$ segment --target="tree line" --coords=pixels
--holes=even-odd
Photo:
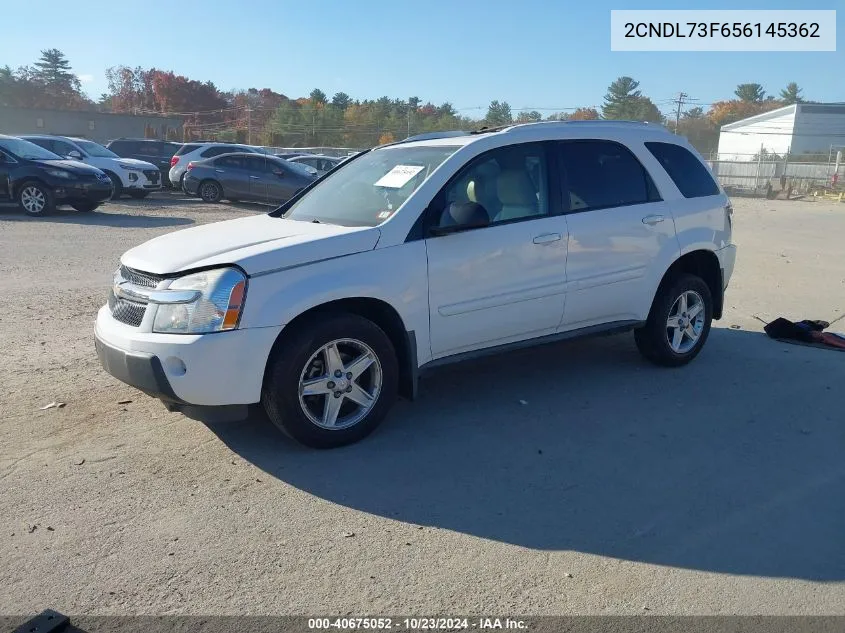
[[[649,97],[642,94],[637,80],[623,75],[610,84],[600,107],[586,106],[545,115],[536,110],[523,110],[514,114],[507,101],[492,100],[484,117],[462,116],[449,101],[436,105],[414,96],[407,98],[354,99],[343,91],[330,97],[317,87],[307,96],[292,98],[267,88],[223,91],[212,82],[191,79],[166,70],[114,66],[106,71],[108,90],[95,102],[82,91],[79,77],[73,73],[70,62],[60,50],[48,48],[34,64],[13,70],[8,66],[0,67],[0,105],[34,108],[52,108],[142,114],[174,114],[184,119],[183,140],[204,138],[285,147],[329,146],[361,147],[398,140],[409,135],[442,130],[471,129],[546,120],[576,120],[609,119],[647,121],[665,124],[690,140],[702,153],[716,150],[720,126],[790,104],[804,102],[801,88],[792,81],[776,95],[767,95],[762,85],[755,83],[738,84],[733,98],[709,104],[708,109],[693,104],[667,117]]]

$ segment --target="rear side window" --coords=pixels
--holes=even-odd
[[[107,148],[121,156],[131,153],[137,153],[137,144],[129,141],[114,141],[107,145]]]
[[[194,151],[198,149],[202,146],[201,144],[191,143],[187,143],[189,144],[184,144],[176,151],[175,156],[180,156]]]
[[[565,191],[564,200],[565,206],[568,191],[568,210],[572,212],[632,205],[656,201],[660,199],[652,180],[645,169],[631,152],[621,144],[612,141],[590,140],[561,142],[559,146],[560,168]]]
[[[684,147],[670,143],[654,142],[648,142],[644,145],[660,163],[685,198],[694,198],[715,195],[719,193],[718,186],[710,173],[700,160]]]
[[[236,147],[224,145],[219,146],[214,146],[210,147],[204,151],[200,155],[204,158],[208,158],[221,155],[223,154],[236,152],[241,151]]]

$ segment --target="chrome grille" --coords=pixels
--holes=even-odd
[[[111,312],[114,319],[125,324],[135,327],[140,326],[146,310],[146,304],[131,302],[115,296],[113,291],[109,291],[108,304]]]
[[[133,284],[144,287],[155,288],[165,277],[135,270],[121,265],[119,269],[119,276]]]

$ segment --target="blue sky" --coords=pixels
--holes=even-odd
[[[4,3],[0,33],[0,63],[15,67],[34,62],[41,49],[56,47],[65,52],[93,98],[106,90],[105,68],[119,64],[171,70],[195,79],[211,80],[221,89],[267,87],[291,97],[305,96],[317,86],[329,95],[342,90],[355,98],[418,97],[438,104],[447,100],[468,116],[483,116],[490,99],[508,100],[514,112],[524,108],[546,110],[599,105],[610,81],[624,74],[641,81],[641,90],[668,112],[674,95],[683,90],[703,105],[730,97],[737,83],[758,82],[775,95],[789,80],[798,82],[807,98],[820,101],[845,101],[845,93],[840,80],[845,58],[842,42],[837,53],[638,53],[609,51],[610,9],[776,9],[780,8],[839,9],[836,30],[844,34],[842,0],[815,0],[799,3],[782,0],[763,0],[691,2],[627,2],[531,0],[504,3],[493,0],[432,0],[410,3],[393,0],[220,0],[60,2],[53,0]]]

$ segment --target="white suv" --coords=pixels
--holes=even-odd
[[[261,150],[253,146],[227,143],[195,142],[183,144],[171,159],[170,170],[168,176],[170,181],[175,187],[182,189],[184,176],[187,170],[188,164],[193,161],[198,161],[228,153],[245,152],[265,153]]]
[[[112,198],[116,199],[125,193],[134,198],[145,198],[150,192],[161,190],[161,173],[157,166],[145,161],[121,157],[105,147],[91,140],[70,137],[47,135],[28,135],[20,137],[61,156],[78,160],[95,167],[106,173],[112,181],[113,191]]]
[[[104,368],[116,377],[183,410],[262,403],[272,421],[295,439],[314,447],[335,447],[363,438],[382,421],[398,394],[414,398],[419,373],[434,366],[509,348],[605,332],[631,330],[644,357],[664,366],[684,366],[702,350],[713,319],[721,318],[724,293],[735,264],[731,205],[709,170],[685,140],[655,125],[619,122],[557,122],[519,125],[477,133],[381,146],[353,158],[269,214],[210,224],[161,236],[124,253],[107,304],[99,311],[95,328],[97,350]]]

